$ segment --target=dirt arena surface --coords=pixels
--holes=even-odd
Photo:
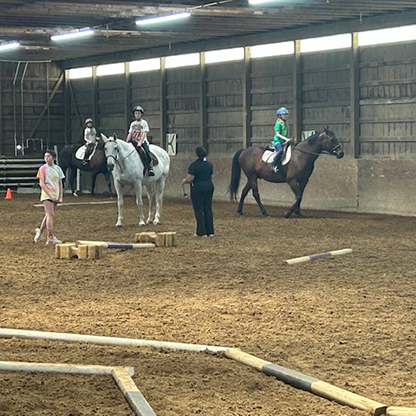
[[[237,347],[258,357],[306,374],[390,406],[416,406],[416,303],[415,236],[416,218],[306,211],[307,219],[283,219],[284,207],[266,207],[274,217],[263,219],[255,205],[245,205],[246,216],[240,219],[236,214],[237,206],[230,202],[214,202],[216,234],[214,238],[194,238],[195,224],[189,199],[165,200],[161,226],[146,226],[140,230],[176,231],[178,247],[130,251],[107,250],[103,258],[96,260],[55,260],[53,247],[33,243],[34,229],[43,217],[43,209],[33,207],[39,196],[14,194],[11,201],[0,200],[1,237],[0,264],[0,327],[160,340]],[[205,415],[226,416],[260,415],[265,416],[360,415],[364,413],[296,389],[234,361],[214,355],[57,342],[0,339],[0,360],[131,366],[135,368],[135,383],[159,416]],[[131,415],[131,410],[111,377],[6,372],[0,373],[0,415],[38,416]],[[116,230],[116,204],[57,208],[56,235],[68,243],[78,239],[131,242],[139,227],[134,198],[126,198],[124,227]],[[352,254],[288,266],[283,259],[351,247]],[[66,197],[66,202],[90,201],[88,197]]]

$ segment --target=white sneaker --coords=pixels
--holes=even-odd
[[[62,241],[58,240],[54,235],[52,238],[48,238],[47,242],[45,243],[48,245],[53,245],[62,244]]]
[[[37,243],[39,242],[42,237],[41,230],[38,228],[36,228],[35,231],[34,242]]]

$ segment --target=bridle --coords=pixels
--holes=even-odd
[[[119,153],[119,149],[117,145],[116,140],[112,139],[107,140],[115,143],[115,145],[116,155],[111,154],[107,156],[106,157],[107,163],[108,165],[108,160],[110,157],[114,159],[114,163],[121,162],[124,160],[136,151],[136,150],[133,146],[133,150],[126,156],[119,160],[118,157]]]
[[[334,154],[335,156],[335,150],[342,146],[339,143],[336,145],[329,151],[324,150],[320,153],[308,151],[301,149],[300,149],[296,146],[295,145],[294,149],[306,154],[316,155],[318,156],[322,154],[330,154],[328,155]],[[321,153],[324,152],[326,153]]]

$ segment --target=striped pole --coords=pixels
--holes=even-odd
[[[79,240],[76,242],[80,245],[86,245],[101,246],[110,249],[121,249],[126,250],[131,249],[154,248],[156,247],[156,245],[152,243],[119,243],[113,242],[95,241]]]
[[[349,249],[344,249],[332,251],[331,252],[315,254],[307,256],[299,257],[287,260],[285,260],[287,264],[294,264],[308,261],[313,260],[324,257],[335,256],[352,253],[353,250],[348,248]]]
[[[286,368],[258,358],[243,352],[238,349],[229,349],[224,352],[225,356],[246,365],[250,366],[263,373],[275,377],[279,380],[298,388],[354,408],[370,412],[374,416],[384,415],[388,406],[385,405],[332,385],[296,371],[292,370]]]

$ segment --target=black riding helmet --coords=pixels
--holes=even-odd
[[[144,115],[144,109],[140,106],[135,106],[132,111],[133,117],[135,112],[135,111],[139,111],[143,114],[141,115]]]

